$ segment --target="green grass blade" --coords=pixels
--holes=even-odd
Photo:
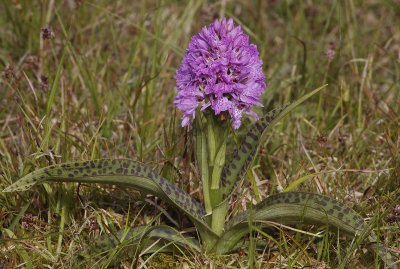
[[[62,31],[61,31],[64,37],[66,46],[74,60],[75,60],[80,72],[80,73],[84,79],[82,81],[84,82],[84,86],[88,88],[90,92],[95,108],[97,114],[100,114],[101,110],[98,94],[95,82],[95,80],[92,76],[90,71],[86,66],[84,60],[79,55],[76,50],[73,46],[70,40],[70,38],[58,11],[56,9],[55,13]]]
[[[184,212],[192,219],[201,233],[208,232],[212,233],[208,226],[203,220],[205,213],[203,206],[184,191],[177,187],[176,185],[169,182],[154,171],[142,163],[127,159],[103,159],[80,162],[58,164],[43,168],[35,171],[25,176],[2,191],[4,192],[25,191],[34,185],[48,181],[51,182],[70,182],[91,183],[114,184],[120,186],[131,187],[140,191],[158,196]]]
[[[225,165],[221,177],[221,191],[222,199],[226,200],[232,194],[234,189],[240,180],[244,176],[254,157],[261,140],[262,135],[267,128],[272,126],[293,110],[302,103],[326,87],[328,85],[324,85],[305,95],[289,105],[279,108],[268,113],[253,125],[251,126],[239,148],[235,150],[233,159]]]
[[[299,186],[299,185],[316,176],[320,174],[323,174],[323,172],[318,172],[320,173],[314,173],[306,175],[300,178],[293,182],[282,191],[287,192],[288,192],[293,190]]]
[[[244,235],[249,232],[248,225],[249,216],[251,213],[251,218],[254,223],[266,221],[271,221],[282,224],[313,224],[326,225],[333,230],[338,230],[347,235],[354,236],[370,230],[369,226],[359,214],[350,208],[334,199],[319,194],[295,192],[286,192],[273,195],[264,200],[253,208],[251,212],[245,212],[236,216],[226,224],[226,234],[222,235],[219,241],[221,250],[218,252],[223,252],[234,246],[237,242],[233,241]],[[392,268],[397,268],[393,262],[392,256],[379,245],[378,253],[383,261]],[[369,240],[375,242],[377,237],[371,232],[369,235]]]

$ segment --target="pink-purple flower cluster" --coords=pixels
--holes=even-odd
[[[266,86],[262,68],[262,62],[259,56],[257,48],[254,44],[249,44],[249,37],[242,30],[240,26],[235,26],[232,19],[225,19],[217,20],[208,27],[204,27],[200,33],[192,37],[182,63],[176,73],[177,93],[174,103],[183,114],[182,126],[189,126],[191,118],[195,118],[196,109],[201,105],[201,112],[211,108],[215,115],[225,114],[230,116],[233,128],[237,129],[241,124],[242,114],[248,114],[258,117],[251,109],[253,105],[263,106],[258,102]]]

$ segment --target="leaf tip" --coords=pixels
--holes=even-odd
[[[29,184],[25,184],[23,185],[14,183],[12,184],[1,191],[3,193],[7,193],[21,191],[25,191],[29,189],[30,187],[34,185],[34,183]]]
[[[3,193],[12,192],[13,192],[13,185],[11,185],[2,190]]]

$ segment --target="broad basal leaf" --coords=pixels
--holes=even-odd
[[[115,264],[120,261],[120,258],[126,258],[127,256],[136,257],[140,254],[149,254],[159,252],[171,252],[177,249],[177,248],[185,252],[190,251],[200,252],[200,248],[199,243],[196,239],[165,225],[158,226],[141,226],[130,228],[126,231],[120,231],[116,234],[107,234],[103,235],[92,244],[88,245],[87,247],[81,255],[84,260],[82,262],[87,264],[91,261],[97,262],[105,256],[108,256],[104,263],[106,264]]]
[[[23,191],[28,189],[32,186],[46,181],[57,182],[70,182],[93,183],[114,184],[120,186],[131,187],[140,191],[158,196],[186,213],[194,222],[202,235],[214,237],[213,233],[203,219],[205,211],[202,205],[188,194],[173,184],[169,182],[154,171],[142,163],[136,161],[125,159],[103,159],[81,162],[67,163],[54,165],[37,170],[25,176],[2,191],[4,192]]]
[[[225,228],[225,232],[221,237],[216,247],[218,253],[224,253],[232,249],[243,236],[249,233],[249,225],[248,220],[252,220],[255,226],[265,221],[272,221],[281,224],[315,224],[326,225],[337,232],[338,228],[342,233],[352,236],[366,232],[370,241],[376,242],[376,237],[371,231],[369,234],[369,227],[358,213],[338,201],[322,195],[309,193],[286,192],[270,196],[252,208],[252,210],[238,215],[228,222]],[[396,268],[394,264],[391,255],[381,246],[379,246],[378,253],[387,265],[391,265],[391,268]]]
[[[244,138],[239,148],[234,152],[233,159],[226,164],[222,172],[220,184],[222,199],[223,200],[227,199],[232,194],[235,187],[243,176],[244,176],[248,168],[255,156],[258,147],[260,143],[261,136],[268,127],[272,126],[303,102],[327,86],[325,85],[307,94],[291,104],[272,111],[268,113],[251,126]]]
[[[199,252],[200,250],[199,242],[193,237],[188,237],[169,226],[163,225],[158,226],[141,226],[130,228],[128,232],[122,231],[118,232],[116,235],[112,234],[104,235],[102,237],[95,241],[94,246],[90,246],[89,252],[94,252],[98,253],[112,250],[125,242],[131,244],[139,242],[149,238],[158,239],[162,239],[183,246],[185,249]]]

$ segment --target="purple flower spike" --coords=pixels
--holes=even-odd
[[[256,116],[251,110],[252,105],[262,106],[259,102],[260,97],[266,87],[265,80],[262,70],[262,63],[255,45],[249,43],[249,37],[244,34],[240,26],[235,26],[232,19],[217,20],[209,26],[203,28],[201,32],[192,38],[182,62],[176,74],[177,92],[174,103],[183,114],[182,126],[189,126],[191,118],[195,118],[196,109],[200,106],[202,111],[211,109],[215,115],[225,114],[231,117],[233,129],[240,128],[242,115],[246,114]]]

